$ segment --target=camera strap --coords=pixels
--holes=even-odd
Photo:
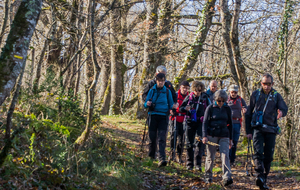
[[[263,111],[263,116],[264,114],[269,100],[272,96],[272,92],[270,92],[267,98],[267,100],[264,106]],[[258,105],[255,105],[255,114],[257,111],[257,106]],[[258,96],[257,94],[258,98],[257,99],[260,97],[260,95],[261,91],[260,90]],[[258,104],[257,103],[257,100],[256,100],[255,104]]]

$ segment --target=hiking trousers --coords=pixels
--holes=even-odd
[[[157,147],[157,142],[158,140],[159,150],[159,160],[161,161],[165,161],[166,157],[165,151],[166,145],[166,139],[168,124],[168,120],[167,116],[162,115],[158,115],[154,114],[155,115],[150,115],[148,119],[148,124],[149,128],[148,129],[150,142],[149,143],[149,157],[155,159]]]
[[[233,145],[229,152],[229,156],[231,164],[232,162],[233,164],[236,158],[236,154],[237,146],[240,134],[241,124],[239,123],[233,123]]]
[[[208,141],[216,143],[220,145],[219,147],[219,151],[221,155],[222,166],[222,170],[223,174],[222,176],[223,180],[227,180],[231,179],[231,171],[229,159],[229,142],[230,144],[229,138],[223,137],[216,137],[208,136]],[[205,165],[205,177],[207,181],[212,181],[213,173],[213,171],[212,173],[214,163],[215,155],[217,148],[216,146],[207,145],[207,155]]]
[[[274,150],[275,146],[276,134],[272,133],[263,132],[258,129],[254,129],[253,136],[254,159],[255,165],[255,170],[258,175],[264,179],[266,179],[266,178],[270,171],[271,163],[273,160]]]
[[[183,140],[184,134],[183,123],[177,122],[176,120],[176,134],[175,133],[175,125],[174,127],[175,120],[171,121],[171,125],[172,129],[171,134],[171,140],[170,145],[172,153],[173,155],[174,149],[174,139],[175,141],[175,144],[177,149],[176,151],[177,155],[181,156],[183,149]],[[175,136],[175,134],[176,136],[175,140],[174,137]]]
[[[192,167],[194,167],[194,162],[197,167],[201,168],[201,162],[205,146],[202,142],[197,141],[195,138],[196,134],[200,137],[202,136],[202,123],[200,122],[188,122],[187,125],[187,166]]]

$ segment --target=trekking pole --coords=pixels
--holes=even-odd
[[[172,159],[174,160],[175,156],[176,148],[177,135],[176,131],[177,133],[176,122],[176,117],[174,114],[174,138],[173,136],[174,140],[174,144],[173,151]]]
[[[187,126],[186,121],[186,116],[184,117],[183,128],[183,138],[181,146],[181,160],[182,160],[184,148],[185,146],[186,133],[187,129],[186,131]],[[182,165],[184,164],[183,162]],[[186,159],[185,160],[186,162]]]
[[[216,143],[208,141],[205,143],[212,146],[216,146],[219,147],[220,145]],[[202,142],[203,139],[199,137],[196,137],[196,140],[200,142]]]
[[[253,169],[254,165],[253,156],[253,151],[251,141],[249,138],[248,140],[247,155],[245,167],[247,177],[248,176],[253,176]],[[250,170],[249,168],[250,166]]]

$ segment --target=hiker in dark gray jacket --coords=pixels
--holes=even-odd
[[[271,164],[273,157],[275,146],[276,134],[280,134],[280,129],[278,126],[277,121],[278,119],[287,115],[288,108],[281,95],[275,90],[272,87],[274,83],[273,78],[270,74],[264,74],[261,82],[262,88],[257,90],[253,92],[250,98],[250,104],[247,111],[246,116],[246,127],[247,137],[251,139],[253,134],[254,159],[255,165],[255,170],[257,174],[256,185],[260,187],[260,189],[269,189],[266,183],[267,177],[270,171]]]
[[[219,151],[221,155],[222,166],[223,174],[222,179],[223,177],[223,183],[225,186],[229,185],[233,183],[233,181],[231,177],[231,173],[229,157],[229,150],[232,145],[232,120],[231,111],[230,107],[226,103],[228,97],[227,93],[223,90],[218,90],[214,95],[214,103],[207,108],[205,112],[202,130],[203,142],[205,145],[208,141],[219,144]],[[212,174],[213,164],[217,147],[208,145],[207,148],[207,155],[205,165],[205,174],[206,182],[211,184],[213,175]]]
[[[227,103],[229,107],[230,107],[232,112],[233,132],[233,145],[231,149],[230,150],[229,155],[231,166],[232,167],[234,166],[234,162],[236,157],[236,154],[237,146],[240,134],[240,130],[242,125],[242,113],[245,114],[247,110],[247,106],[245,100],[241,97],[238,94],[239,86],[235,85],[231,85],[229,88],[229,97]]]

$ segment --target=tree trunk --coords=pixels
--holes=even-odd
[[[117,38],[118,33],[123,30],[119,30],[122,28],[121,24],[122,23],[116,19],[121,16],[121,12],[120,9],[115,9],[110,12],[110,18],[111,22],[110,27],[111,35],[110,33],[111,49],[111,97],[110,104],[109,115],[117,115],[121,113],[121,103],[123,84],[122,65],[123,67],[123,54],[124,48],[122,43]],[[115,2],[115,6],[119,6],[121,5],[120,1]]]
[[[93,114],[94,108],[94,99],[96,86],[97,84],[100,71],[100,68],[97,62],[96,57],[95,43],[94,30],[95,7],[95,0],[92,0],[91,13],[90,33],[91,37],[92,60],[94,74],[92,83],[89,88],[88,93],[88,105],[89,103],[87,119],[86,123],[86,127],[84,131],[80,137],[76,140],[75,144],[78,145],[83,145],[83,144],[87,139],[89,135],[90,129],[92,125]]]
[[[1,168],[8,154],[11,147],[12,141],[16,134],[16,133],[20,132],[21,128],[15,131],[12,137],[11,136],[10,132],[12,128],[13,123],[12,122],[12,118],[15,107],[19,94],[23,77],[26,64],[26,59],[24,59],[23,62],[23,68],[21,68],[21,73],[20,73],[18,81],[16,85],[16,89],[14,93],[13,92],[13,97],[11,101],[9,109],[7,115],[7,120],[5,136],[5,141],[6,139],[5,145],[0,154],[0,166]]]
[[[144,57],[139,84],[139,100],[137,112],[137,118],[144,118],[147,114],[143,106],[144,100],[143,102],[142,95],[143,91],[147,84],[148,80],[152,78],[155,73],[156,66],[155,55],[155,48],[157,41],[157,33],[156,29],[158,20],[158,11],[159,1],[157,0],[153,0],[149,2],[147,6],[146,25],[147,23],[146,28],[147,30],[145,34],[144,47]]]
[[[29,89],[33,88],[32,87],[33,76],[34,70],[35,56],[35,48],[33,48],[32,50],[31,63],[30,74],[29,78],[30,76],[29,83]]]
[[[104,94],[103,100],[100,102],[102,103],[100,111],[101,113],[101,115],[107,115],[109,112],[109,106],[111,95],[111,81],[109,77],[108,83]]]
[[[110,70],[110,64],[109,62],[105,60],[102,65],[101,69],[100,78],[101,84],[99,92],[99,96],[100,102],[103,102],[103,99],[105,95],[106,90],[108,85]]]
[[[31,1],[27,0],[23,0],[17,12],[14,20],[9,34],[7,38],[6,43],[1,53],[0,60],[0,106],[9,94],[11,90],[14,86],[16,82],[16,80],[20,73],[27,56],[28,47],[37,22],[40,14],[42,4],[42,0],[33,0]]]
[[[238,78],[235,67],[234,60],[231,43],[230,36],[231,17],[231,15],[228,8],[228,0],[220,0],[220,6],[221,10],[220,11],[221,15],[222,29],[222,34],[224,43],[225,51],[228,57],[229,65],[232,75],[232,76],[236,83],[238,83]]]
[[[216,0],[206,0],[206,2],[203,8],[201,17],[198,28],[196,32],[196,37],[187,54],[187,55],[184,60],[184,64],[182,68],[180,69],[179,73],[175,79],[173,84],[175,85],[175,89],[178,89],[179,85],[182,81],[186,80],[189,74],[194,67],[197,61],[197,59],[200,53],[203,52],[203,44],[205,41],[209,30],[212,24],[212,20],[214,12],[214,8]]]
[[[46,38],[44,46],[41,52],[39,61],[37,65],[36,74],[36,76],[34,80],[33,81],[33,93],[36,94],[38,93],[39,81],[40,81],[41,73],[42,65],[46,51],[48,45],[48,41]]]
[[[233,16],[232,20],[230,36],[232,49],[233,53],[235,67],[238,78],[239,85],[240,89],[240,93],[243,98],[247,100],[250,95],[250,94],[248,90],[248,85],[246,71],[244,66],[242,62],[243,62],[240,53],[239,43],[238,34],[238,23],[240,11],[241,4],[241,0],[236,0],[234,13]]]
[[[5,11],[2,25],[2,28],[0,34],[0,48],[1,46],[2,38],[3,38],[7,24],[8,18],[9,6],[8,8],[9,0],[5,0],[5,3],[4,10],[5,8],[4,13]]]

